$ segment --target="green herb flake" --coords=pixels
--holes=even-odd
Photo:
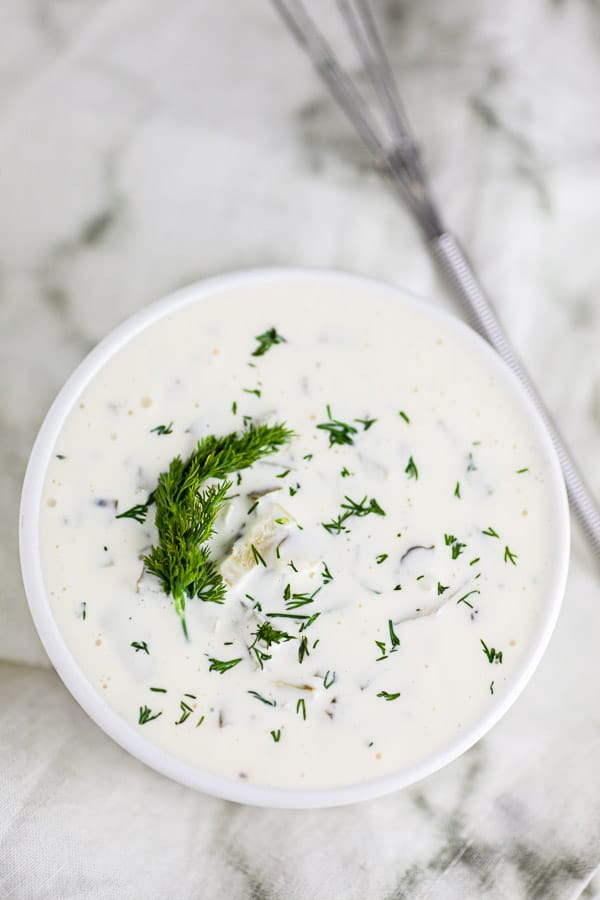
[[[336,681],[336,675],[335,671],[328,670],[324,677],[323,684],[325,689],[329,689]]]
[[[163,424],[159,425],[154,428],[150,429],[150,433],[155,433],[160,436],[172,434],[173,428],[172,430],[173,423],[172,421],[166,426]]]
[[[376,696],[385,700],[389,702],[395,700],[402,695],[400,692],[394,693],[390,693],[382,689]]]
[[[376,556],[376,563],[379,565],[383,563],[388,557],[389,556],[387,553],[383,553]]]
[[[130,644],[131,647],[135,649],[135,652],[143,651],[146,655],[150,655],[147,643],[144,641],[135,641]]]
[[[275,700],[266,698],[257,692],[253,690],[248,690],[247,693],[251,695],[260,701],[264,704],[273,707],[275,707],[277,704]]]
[[[413,478],[418,481],[419,475],[418,469],[411,454],[409,458],[408,463],[404,471],[408,475],[409,479]]]
[[[484,530],[482,530],[482,534],[492,537],[497,538],[499,538],[499,534],[490,526],[488,526],[488,528]]]
[[[529,471],[529,469],[530,468],[526,467],[524,468],[523,468],[516,470],[516,474],[521,474],[525,473]]]
[[[399,416],[404,420],[406,424],[410,424],[410,419],[407,414],[403,411],[401,411],[403,410],[399,411]]]
[[[442,585],[438,580],[437,585],[437,593],[439,597],[441,595],[450,588],[447,586]]]
[[[276,345],[286,342],[286,340],[282,335],[278,334],[274,326],[256,337],[255,339],[258,343],[257,348],[250,354],[254,357],[262,356],[271,348]]]
[[[305,657],[310,655],[308,647],[308,641],[306,636],[303,636],[300,642],[298,650],[298,662],[301,664],[304,660]]]
[[[180,702],[180,708],[181,714],[179,719],[175,721],[174,725],[179,725],[185,723],[192,713],[193,709],[182,699]]]
[[[363,425],[364,431],[367,431],[373,424],[377,422],[377,419],[373,418],[373,419],[364,418],[366,419],[355,418],[354,421],[358,423]]]
[[[516,561],[519,556],[511,551],[508,546],[505,546],[504,557],[504,561],[510,563],[515,566],[517,565]]]
[[[229,660],[219,660],[213,657],[209,657],[210,666],[208,671],[214,671],[223,674],[234,667],[241,662],[241,658],[237,658]]]
[[[479,590],[474,589],[464,595],[457,601],[457,605],[463,603],[473,610],[473,605],[467,600],[471,595],[480,594]]]
[[[264,567],[268,567],[266,562],[260,553],[257,549],[254,544],[250,544],[254,560],[256,565],[260,564]]]
[[[296,707],[296,713],[302,716],[303,720],[306,720],[307,716],[306,711],[306,704],[304,698],[300,698],[297,702]]]
[[[502,651],[498,651],[494,648],[489,648],[484,641],[480,638],[480,642],[482,646],[482,649],[487,658],[489,663],[491,664],[495,662],[502,664],[503,660],[503,655]]]
[[[143,707],[139,707],[139,713],[138,724],[143,725],[151,721],[157,719],[161,714],[162,716],[162,711],[153,714],[151,710],[148,706],[144,705]]]
[[[326,407],[328,421],[317,425],[316,427],[327,432],[329,439],[329,446],[340,445],[353,445],[354,441],[353,436],[357,434],[357,429],[353,426],[349,424],[333,418],[329,403]]]
[[[458,498],[459,499],[461,499],[460,486],[460,482],[458,481],[457,480],[454,492],[454,496]]]
[[[274,742],[277,743],[280,741],[281,735],[281,729],[277,729],[279,730],[273,730],[269,733],[272,737]]]

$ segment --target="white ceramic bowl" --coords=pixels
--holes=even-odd
[[[526,686],[548,643],[557,619],[566,583],[569,551],[569,514],[562,474],[550,440],[531,402],[518,381],[492,349],[478,335],[459,320],[392,286],[341,273],[315,270],[267,269],[225,275],[183,288],[139,312],[109,334],[82,362],[68,380],[46,416],[33,447],[23,487],[20,517],[20,555],[26,594],[37,630],[54,667],[71,693],[92,719],[123,748],[155,770],[185,785],[228,800],[269,807],[296,808],[328,807],[365,800],[389,793],[420,780],[453,760],[475,743],[501,718]],[[287,280],[291,279],[331,280],[340,284],[363,285],[402,302],[426,307],[432,319],[459,333],[487,363],[513,396],[515,405],[525,410],[544,453],[550,461],[547,483],[555,515],[552,591],[546,597],[544,612],[521,664],[501,700],[444,748],[418,763],[395,773],[366,782],[328,789],[285,789],[264,787],[215,775],[184,762],[157,747],[114,712],[98,693],[77,665],[54,620],[43,579],[40,550],[40,507],[45,475],[56,441],[67,417],[82,391],[115,353],[148,326],[175,310],[214,295],[233,286]]]

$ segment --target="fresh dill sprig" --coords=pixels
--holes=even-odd
[[[258,347],[250,354],[255,357],[262,356],[273,346],[287,341],[282,335],[278,334],[274,327],[255,337],[258,342]]]
[[[367,431],[373,424],[377,422],[377,419],[373,418],[374,419],[364,418],[366,419],[355,418],[354,421],[358,423],[363,425],[364,431]]]
[[[195,450],[185,462],[178,456],[173,459],[168,469],[159,476],[158,484],[151,496],[156,505],[155,523],[158,531],[159,541],[144,558],[146,569],[160,580],[163,590],[172,597],[186,637],[185,607],[186,599],[196,597],[204,601],[223,603],[226,591],[225,584],[211,556],[206,543],[213,534],[215,521],[224,503],[232,483],[225,476],[247,468],[263,457],[275,452],[292,437],[293,433],[282,424],[268,425],[251,425],[244,431],[231,433],[222,437],[208,436],[199,442]],[[220,484],[212,484],[203,489],[203,485],[209,479],[221,480]]]
[[[336,681],[336,675],[335,671],[328,670],[325,675],[323,681],[323,685],[325,689],[329,689]]]

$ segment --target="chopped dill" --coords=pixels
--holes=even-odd
[[[254,544],[251,544],[251,548],[254,560],[256,565],[260,564],[264,567],[268,566],[267,565],[265,560],[257,549]]]
[[[460,486],[460,482],[458,481],[457,480],[454,492],[454,496],[458,498],[459,499],[461,499]]]
[[[388,553],[383,553],[376,556],[376,563],[379,565],[383,563],[388,557]]]
[[[323,583],[327,584],[334,579],[325,561],[322,562],[323,569],[321,575],[322,575]]]
[[[150,655],[147,643],[144,641],[138,642],[140,641],[135,641],[130,644],[131,647],[135,649],[135,652],[143,651],[146,655]]]
[[[512,563],[515,567],[517,565],[516,560],[518,557],[518,555],[510,551],[509,547],[505,545],[504,557],[504,561]]]
[[[225,661],[210,657],[209,658],[210,666],[208,671],[215,671],[222,674],[231,669],[241,662],[241,658],[237,658]]]
[[[413,478],[418,481],[419,476],[418,469],[411,454],[409,458],[408,463],[405,469],[405,474],[407,474],[409,478]]]
[[[483,651],[487,658],[489,663],[491,664],[495,662],[502,664],[503,659],[502,658],[503,656],[502,651],[498,651],[494,648],[488,648],[485,642],[481,638],[480,640]]]
[[[272,730],[270,733],[275,743],[279,743],[281,736],[281,729],[276,729],[278,730]]]
[[[404,423],[410,424],[410,419],[408,416],[403,410],[399,411],[399,416],[406,422]]]
[[[390,693],[384,690],[383,690],[376,694],[377,698],[382,698],[389,702],[395,700],[401,696],[400,692],[394,693]]]
[[[305,721],[307,717],[306,712],[306,706],[304,698],[300,698],[297,702],[296,709],[296,713],[300,715],[300,713]]]
[[[271,654],[268,652],[273,644],[278,644],[289,641],[295,638],[284,631],[275,629],[270,623],[265,621],[257,629],[253,634],[254,640],[248,649],[254,655],[257,662],[262,670],[264,667],[264,662],[271,659]]]
[[[264,704],[273,707],[277,706],[276,700],[272,699],[273,700],[266,698],[257,692],[253,690],[248,690],[247,693],[253,696]]]
[[[461,603],[465,603],[469,608],[473,609],[473,605],[469,602],[467,598],[475,594],[480,594],[480,590],[474,589],[464,595],[457,601],[457,605]]]
[[[498,533],[490,526],[488,526],[488,528],[484,530],[482,530],[482,534],[496,538],[500,537]]]
[[[139,713],[138,724],[142,725],[147,723],[158,718],[162,713],[162,711],[153,714],[151,710],[148,706],[144,705],[143,707],[139,707]]]
[[[305,657],[310,655],[308,647],[308,640],[305,634],[301,640],[299,645],[298,652],[298,662],[301,663],[303,662]]]
[[[161,435],[167,435],[172,434],[173,428],[172,430],[173,422],[171,421],[167,426],[161,424],[150,430],[150,433],[155,433],[160,436]]]
[[[449,586],[446,586],[442,585],[438,580],[437,585],[437,592],[438,596],[442,595],[445,591],[449,589]]]
[[[352,425],[333,418],[329,403],[326,408],[328,418],[327,422],[319,424],[316,427],[327,432],[329,439],[329,446],[340,445],[353,445],[354,441],[353,436],[357,434],[357,429]]]
[[[287,341],[282,335],[278,334],[274,326],[256,337],[255,339],[258,343],[257,348],[250,354],[255,357],[261,356],[274,346]]]

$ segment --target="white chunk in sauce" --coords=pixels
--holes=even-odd
[[[66,421],[47,473],[42,510],[43,572],[54,615],[75,660],[107,703],[145,737],[173,755],[214,773],[272,786],[332,786],[368,780],[406,767],[444,747],[499,701],[523,659],[543,611],[554,538],[546,461],[529,422],[486,360],[462,335],[418,308],[386,298],[366,286],[293,281],[232,288],[161,319],[118,352],[85,389]],[[250,422],[285,421],[298,435],[278,452],[240,473],[219,519],[211,551],[228,586],[224,604],[187,600],[188,641],[161,583],[143,571],[142,557],[157,540],[151,506],[145,524],[115,515],[144,502],[175,455],[187,458],[202,437],[240,431]],[[284,339],[256,355],[257,337],[273,328]]]

